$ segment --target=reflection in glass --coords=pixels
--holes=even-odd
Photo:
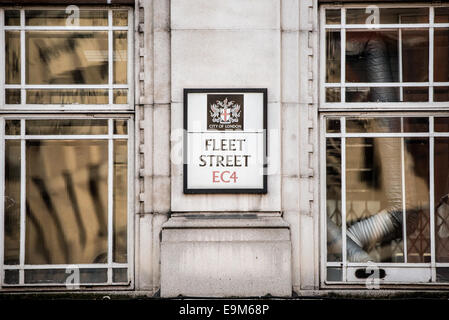
[[[26,90],[26,103],[31,104],[108,104],[109,100],[108,95],[108,90],[104,89],[54,89],[50,90],[44,89],[37,90]]]
[[[437,132],[449,132],[449,117],[435,117],[434,120],[434,130]]]
[[[341,102],[341,89],[339,88],[326,88],[326,102],[330,103],[335,102]]]
[[[26,120],[26,135],[81,135],[108,134],[108,120],[102,119],[58,119],[46,120],[41,119],[37,120]]]
[[[381,118],[355,118],[346,118],[346,132],[351,133],[380,133],[397,132],[401,132],[401,118],[388,117],[388,118],[383,117]]]
[[[128,11],[126,10],[113,10],[113,26],[128,26]]]
[[[113,269],[113,282],[116,283],[127,283],[128,281],[128,269],[124,268],[116,268],[118,269]]]
[[[127,104],[128,102],[128,90],[126,89],[115,89],[113,92],[113,103],[116,104]]]
[[[435,138],[434,155],[435,159],[434,164],[435,171],[434,175],[435,203],[435,238],[436,262],[449,262],[449,195],[449,165],[449,138],[446,137],[442,138],[439,137]],[[437,119],[444,119],[446,123],[446,128],[448,128],[449,118],[434,118]]]
[[[402,102],[428,102],[429,100],[429,88],[425,87],[404,87],[403,90],[403,98]]]
[[[399,102],[400,94],[399,96],[400,89],[397,87],[346,87],[346,102]]]
[[[427,82],[429,78],[428,76],[429,66],[429,29],[406,29],[401,31],[402,33],[402,70],[403,82]]]
[[[445,82],[449,81],[449,28],[435,28],[434,31],[434,82]],[[443,89],[441,88],[434,88],[437,89]]]
[[[113,37],[114,47],[114,60],[113,58],[114,64],[113,68],[114,72],[114,83],[119,84],[127,84],[127,50],[128,46],[127,37],[127,31],[114,31]]]
[[[346,37],[346,82],[396,82],[399,80],[398,59],[398,30],[386,31],[370,31],[362,30],[356,31],[348,30]],[[373,101],[392,101],[394,97],[391,97],[391,92],[381,88],[374,90],[377,95],[372,97]]]
[[[125,136],[128,132],[128,128],[127,125],[128,121],[126,120],[114,120],[114,128],[113,132],[114,134],[118,134],[120,135],[125,134]]]
[[[8,265],[15,265],[19,264],[20,240],[20,200],[21,156],[21,144],[20,140],[5,140],[5,182],[4,215],[4,263]]]
[[[6,10],[4,11],[5,19],[5,26],[19,26],[20,24],[20,11],[18,10]]]
[[[21,80],[21,68],[20,37],[20,31],[5,31],[5,84],[20,84]]]
[[[5,89],[5,103],[8,104],[20,104],[21,102],[21,90],[19,89]]]
[[[64,264],[107,263],[108,237],[107,217],[108,207],[108,140],[27,140],[26,145],[26,227],[25,264]]]
[[[82,10],[82,9],[75,12],[72,10],[25,10],[25,22],[27,26],[69,26],[67,27],[76,26],[108,26],[108,10]]]
[[[434,10],[434,22],[437,23],[449,23],[449,7],[435,7]]]
[[[364,9],[347,9],[346,14],[346,24],[391,24],[414,23],[429,23],[429,8],[379,8],[378,15],[377,17],[376,12],[373,8],[373,10],[362,8]]]
[[[326,132],[331,133],[340,133],[341,131],[340,127],[341,127],[340,123],[340,119],[336,119],[328,118],[326,120]]]
[[[127,263],[127,198],[128,195],[127,190],[127,174],[128,170],[127,166],[128,150],[126,140],[114,140],[114,167],[113,210],[114,223],[113,250],[113,261],[119,263]]]
[[[326,24],[340,24],[341,22],[341,10],[339,9],[326,9]]]
[[[429,120],[428,118],[408,117],[407,118],[403,118],[403,132],[428,132],[429,130]]]
[[[21,121],[19,120],[5,120],[5,135],[20,135]]]
[[[341,81],[340,71],[341,61],[341,53],[340,44],[341,40],[339,31],[326,31],[326,83],[337,83]]]
[[[108,84],[108,36],[107,32],[99,31],[79,31],[75,32],[61,31],[26,31],[26,84]]]
[[[437,102],[445,102],[449,101],[449,87],[442,87],[438,86],[433,88],[434,92],[434,101]]]
[[[327,261],[342,261],[341,225],[342,223],[341,208],[341,139],[337,138],[329,138],[326,142],[326,192],[327,228]]]
[[[15,284],[19,284],[19,270],[5,270],[3,282],[6,284],[11,284],[9,285]]]

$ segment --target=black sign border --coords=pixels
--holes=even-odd
[[[184,103],[183,118],[184,122],[183,145],[183,184],[184,194],[267,194],[267,145],[268,141],[267,136],[267,88],[184,88],[183,103]],[[188,111],[188,95],[191,93],[263,93],[263,123],[264,137],[263,152],[264,156],[263,165],[263,188],[236,188],[232,189],[218,188],[188,188],[187,184],[188,178],[187,154]]]

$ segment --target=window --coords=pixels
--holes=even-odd
[[[127,9],[108,10],[104,9],[46,9],[2,10],[0,13],[3,18],[1,44],[5,48],[4,57],[0,60],[3,65],[4,77],[2,84],[5,94],[0,95],[0,104],[4,110],[19,109],[31,110],[40,109],[68,110],[77,109],[132,109],[132,72],[131,58],[132,54],[131,11]]]
[[[0,60],[0,136],[0,281],[1,289],[26,286],[74,289],[96,286],[113,286],[119,288],[128,288],[133,285],[133,230],[131,205],[133,197],[133,121],[134,103],[132,61],[132,10],[126,7],[72,7],[39,7],[0,9]]]
[[[321,69],[321,111],[322,144],[321,154],[322,172],[322,271],[324,284],[349,283],[366,285],[375,270],[381,284],[397,283],[447,285],[449,281],[449,111],[448,84],[449,70],[446,66],[449,56],[449,7],[404,7],[399,5],[367,6],[329,6],[321,8],[321,37],[323,65]]]
[[[396,107],[402,102],[402,108],[423,108],[423,102],[428,102],[427,106],[444,107],[449,98],[449,7],[427,7],[405,8],[396,6],[388,7],[367,6],[362,7],[327,8],[321,11],[322,34],[321,41],[322,50],[321,61],[325,61],[326,67],[322,69],[321,78],[323,83],[321,91],[321,100],[326,107],[343,108],[355,107],[359,103],[365,103],[366,107],[374,107],[379,103]]]
[[[80,118],[14,118],[6,117],[0,120],[0,141],[4,174],[1,192],[5,200],[0,212],[3,219],[3,286],[20,285],[65,284],[72,268],[76,268],[79,284],[128,284],[130,279],[129,260],[130,237],[129,224],[130,171],[128,167],[130,156],[130,123],[128,119]]]

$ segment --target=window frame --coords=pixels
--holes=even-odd
[[[319,133],[319,199],[320,203],[318,231],[319,235],[320,288],[345,288],[366,289],[367,280],[353,281],[348,281],[347,276],[348,270],[354,271],[357,267],[375,266],[386,268],[398,273],[402,270],[412,270],[410,279],[403,281],[380,281],[381,288],[389,289],[406,288],[449,288],[449,282],[437,282],[436,267],[449,268],[449,263],[436,262],[435,240],[435,223],[434,138],[442,136],[448,137],[449,133],[433,132],[433,118],[440,116],[449,117],[449,102],[433,102],[433,87],[436,86],[433,80],[433,70],[434,28],[449,28],[449,23],[441,24],[434,24],[434,8],[441,7],[449,7],[449,4],[437,4],[409,3],[385,4],[373,1],[365,4],[333,4],[319,5],[319,87],[318,91],[319,101],[318,107]],[[429,117],[429,132],[425,133],[383,134],[357,134],[362,137],[380,136],[429,137],[429,185],[430,219],[429,223],[431,261],[427,263],[349,263],[342,258],[346,255],[346,246],[342,246],[342,257],[340,262],[327,262],[327,205],[326,138],[334,136],[340,136],[342,145],[341,164],[343,173],[345,160],[344,150],[343,146],[346,134],[343,130],[343,122],[341,124],[341,133],[331,134],[326,132],[326,118],[339,118],[343,121],[348,117],[353,118],[402,117]],[[380,8],[429,8],[429,24],[378,25],[398,28],[417,27],[429,28],[429,81],[422,83],[413,83],[399,82],[391,83],[389,87],[424,86],[429,88],[429,102],[360,102],[350,103],[344,102],[345,74],[345,36],[343,35],[346,30],[344,13],[348,8],[361,9],[366,9],[368,5],[376,5]],[[341,58],[340,70],[341,82],[326,84],[326,29],[341,30]],[[337,25],[325,25],[325,9],[342,9],[341,24]],[[335,103],[329,103],[325,101],[326,94],[325,87],[341,87],[341,102]],[[413,280],[413,272],[420,269],[430,269],[431,282],[425,283]],[[327,281],[327,267],[338,267],[342,269],[342,281]],[[346,222],[346,205],[342,200],[341,213],[341,220]],[[346,198],[343,186],[346,182],[342,174],[342,199]],[[346,237],[345,224],[342,223],[342,238]],[[448,86],[449,83],[438,83],[438,86]],[[354,87],[365,85],[361,83],[354,83]],[[385,86],[383,82],[373,86]],[[374,83],[365,83],[369,88]],[[374,26],[361,25],[365,28],[369,28]],[[361,24],[352,26],[360,28]]]
[[[108,26],[25,26],[25,10],[64,10],[68,7],[55,5],[50,7],[40,6],[30,6],[16,7],[6,6],[0,8],[0,44],[5,44],[5,31],[19,31],[21,44],[21,84],[5,84],[5,49],[0,50],[0,71],[0,86],[2,93],[6,89],[21,89],[21,104],[5,104],[5,94],[0,94],[0,111],[21,111],[25,112],[40,111],[107,111],[114,112],[134,110],[134,67],[133,63],[134,59],[134,21],[133,8],[126,6],[101,6],[85,5],[79,6],[81,10],[108,10]],[[26,65],[25,56],[25,31],[108,31],[108,84],[80,85],[72,84],[66,85],[26,85],[25,70]],[[26,89],[108,89],[108,104],[26,104]],[[113,31],[127,31],[127,84],[113,84]],[[128,26],[113,26],[112,12],[116,10],[128,10]],[[5,10],[20,10],[20,26],[5,26]],[[128,90],[127,98],[128,104],[113,104],[113,89],[124,89]]]
[[[319,10],[320,62],[320,75],[319,88],[320,111],[342,111],[346,110],[361,111],[385,111],[389,110],[406,111],[410,111],[447,110],[448,102],[433,102],[433,87],[449,87],[449,82],[435,82],[433,77],[434,57],[434,30],[437,28],[444,28],[449,29],[449,23],[434,23],[434,8],[449,8],[449,4],[440,4],[436,5],[419,3],[415,4],[406,4],[402,3],[392,4],[385,4],[374,1],[366,4],[321,5]],[[388,82],[370,83],[346,83],[345,65],[346,57],[346,29],[370,29],[381,30],[384,28],[406,29],[409,28],[428,28],[429,32],[429,80],[426,82],[402,82],[402,81],[387,83]],[[376,5],[380,8],[429,8],[429,23],[379,24],[355,24],[348,26],[345,21],[347,9],[365,9],[370,5]],[[345,102],[345,87],[396,87],[400,88],[413,87],[424,87],[428,88],[429,102]],[[326,83],[326,30],[335,30],[341,32],[340,75],[340,82],[336,83]],[[340,24],[330,25],[325,25],[326,17],[325,13],[326,9],[341,9],[341,19]],[[326,102],[326,88],[340,88],[341,102]]]
[[[25,205],[21,205],[20,212],[20,265],[4,265],[4,230],[5,224],[4,217],[4,205],[0,205],[0,291],[34,287],[42,290],[56,288],[70,290],[97,290],[102,287],[113,288],[121,290],[134,289],[134,217],[133,213],[134,199],[134,120],[132,115],[106,115],[98,116],[64,115],[0,115],[0,154],[4,164],[5,160],[5,120],[21,120],[21,135],[12,138],[21,141],[21,173],[26,163],[24,146],[28,136],[36,139],[55,140],[59,139],[63,140],[70,139],[104,140],[108,141],[108,245],[108,262],[104,264],[67,264],[25,265],[25,234],[26,218]],[[127,139],[127,169],[127,187],[128,191],[127,200],[127,263],[114,263],[112,255],[113,245],[113,203],[112,199],[113,189],[113,151],[115,139]],[[85,120],[94,119],[108,119],[108,135],[50,135],[40,136],[25,135],[24,121],[29,120],[40,120],[74,119]],[[87,269],[107,269],[107,283],[82,283],[73,287],[58,283],[24,283],[24,270],[74,269],[72,268]],[[127,268],[128,283],[113,283],[113,268]],[[19,270],[19,284],[4,284],[4,270]],[[128,130],[126,135],[113,134],[113,120],[127,120]],[[0,167],[0,198],[4,198],[5,186],[5,165]],[[21,204],[24,198],[26,190],[26,174],[21,174]]]

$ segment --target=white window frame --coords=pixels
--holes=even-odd
[[[433,102],[433,87],[449,87],[449,82],[434,82],[433,70],[434,68],[434,32],[435,28],[449,28],[449,23],[434,23],[434,8],[439,7],[449,7],[449,5],[412,4],[408,5],[400,3],[398,4],[385,4],[372,2],[365,4],[337,5],[325,5],[320,7],[320,93],[320,111],[332,111],[343,110],[366,111],[389,110],[415,111],[442,110],[447,110],[448,102]],[[400,30],[410,28],[429,28],[429,82],[402,82],[402,69],[400,72],[400,78],[398,82],[366,83],[358,83],[356,82],[346,83],[345,65],[346,49],[346,30],[357,29],[375,30],[392,29],[392,28]],[[378,5],[379,8],[429,8],[429,23],[397,24],[358,24],[346,25],[346,9],[366,9],[370,4]],[[361,103],[357,102],[345,102],[346,87],[399,87],[401,93],[405,87],[427,87],[429,90],[429,102],[365,102]],[[326,30],[333,30],[340,31],[341,37],[340,41],[341,45],[340,82],[336,83],[326,83]],[[326,25],[325,9],[341,9],[341,24],[332,24]],[[340,88],[341,102],[326,102],[326,88]],[[398,45],[402,46],[400,40]],[[401,55],[399,52],[399,60]]]
[[[449,28],[449,23],[439,24],[434,24],[434,7],[445,7],[449,5],[413,4],[385,4],[372,2],[366,4],[327,5],[320,6],[320,73],[319,105],[320,137],[320,222],[319,226],[320,238],[320,284],[322,288],[335,288],[340,286],[366,289],[366,280],[358,280],[348,277],[348,272],[353,272],[358,268],[375,266],[386,269],[391,273],[397,275],[397,281],[379,281],[383,288],[413,287],[440,288],[449,288],[449,283],[436,282],[436,267],[442,267],[449,268],[449,263],[437,263],[435,253],[435,230],[434,159],[434,137],[449,137],[449,133],[434,132],[433,119],[438,116],[449,117],[449,102],[433,102],[433,87],[440,86],[449,86],[449,82],[441,82],[437,83],[433,81],[433,64],[434,28]],[[342,262],[327,262],[327,250],[326,173],[326,139],[331,137],[340,137],[342,150],[341,159],[342,172],[341,203],[342,239],[346,238],[345,150],[345,138],[352,137],[414,137],[429,137],[429,191],[430,213],[431,261],[427,263],[348,263],[346,255],[346,240],[342,245]],[[347,29],[368,29],[373,27],[386,28],[429,28],[429,81],[421,83],[408,83],[404,82],[386,83],[345,83],[345,55],[346,47],[345,33]],[[347,8],[364,9],[370,5],[376,5],[380,8],[429,8],[429,24],[397,24],[357,25],[345,26],[345,13]],[[344,132],[346,117],[356,118],[397,117],[429,117],[429,132],[423,133],[369,133],[351,134]],[[345,103],[345,87],[362,87],[429,87],[429,102],[367,102]],[[341,30],[341,58],[340,71],[341,81],[337,83],[325,83],[326,77],[326,30]],[[341,25],[325,25],[325,9],[342,9]],[[326,94],[325,90],[330,87],[336,87],[341,88],[341,103],[329,103],[325,101]],[[341,124],[341,133],[326,133],[326,122],[327,118],[340,118]],[[327,281],[327,267],[342,268],[342,281]],[[424,283],[419,280],[424,276],[429,276],[432,282]],[[406,269],[408,273],[408,279],[399,279]],[[404,241],[404,258],[408,247]]]
[[[1,163],[5,163],[5,139],[21,140],[21,196],[20,219],[20,265],[4,265],[4,209],[3,200],[0,209],[0,291],[21,287],[60,287],[69,290],[87,290],[86,286],[115,288],[120,289],[134,289],[134,217],[133,213],[134,197],[134,121],[132,116],[121,115],[89,116],[69,116],[63,115],[59,116],[37,115],[6,115],[0,117],[0,147]],[[25,265],[25,220],[26,216],[24,200],[26,196],[26,166],[25,141],[30,139],[55,140],[62,140],[71,139],[78,140],[83,139],[108,140],[108,263],[99,264],[66,264],[32,265]],[[127,263],[113,263],[113,256],[113,151],[115,139],[127,139],[128,159],[127,181],[128,185],[127,228]],[[42,120],[73,119],[85,120],[92,119],[108,119],[108,135],[25,135],[25,120]],[[80,269],[86,268],[91,269],[107,269],[107,283],[80,283],[79,288],[73,287],[68,287],[64,284],[56,283],[28,284],[24,283],[24,276],[25,270],[40,269],[73,269],[74,266]],[[5,120],[21,120],[21,136],[5,136]],[[128,268],[128,283],[113,283],[113,268]],[[19,284],[4,284],[4,270],[19,270]],[[128,126],[126,135],[113,134],[113,120],[127,120]],[[0,168],[0,199],[4,199],[5,185],[5,169],[3,164]]]
[[[108,10],[108,26],[25,26],[25,10],[65,10],[66,6],[58,6],[44,7],[40,6],[12,7],[2,7],[0,10],[0,44],[3,44],[0,53],[0,86],[2,93],[0,96],[0,111],[39,111],[43,110],[60,111],[134,111],[134,77],[133,73],[134,45],[134,35],[133,30],[134,22],[133,9],[125,6],[114,6],[113,8],[104,6],[83,6],[79,6],[81,10]],[[80,85],[27,85],[25,82],[25,69],[26,65],[25,58],[25,32],[30,30],[39,31],[108,31],[108,84]],[[108,89],[109,104],[26,104],[26,89]],[[21,51],[21,84],[5,84],[5,51],[4,47],[5,35],[5,31],[20,31]],[[127,84],[113,84],[113,31],[127,31],[128,46],[127,77]],[[5,96],[3,93],[5,89],[21,89],[21,105],[5,104]],[[113,26],[112,10],[128,10],[128,26]],[[20,10],[20,26],[5,26],[5,10]],[[113,104],[113,89],[127,89],[128,93],[127,98],[129,103],[125,104]]]

